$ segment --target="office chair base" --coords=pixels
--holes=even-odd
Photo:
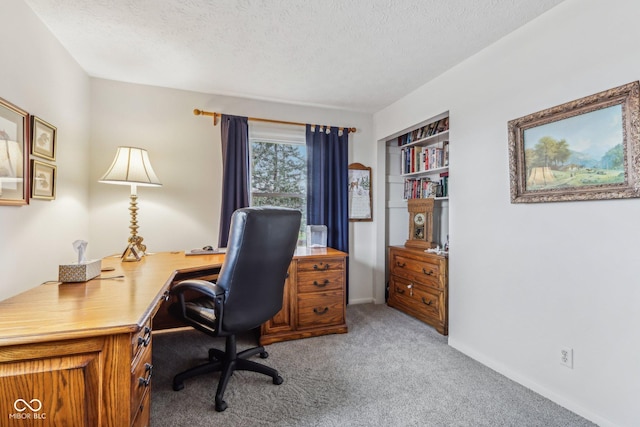
[[[225,351],[213,348],[208,350],[208,363],[197,366],[191,368],[174,376],[173,383],[173,391],[179,391],[183,389],[185,380],[199,375],[215,372],[221,372],[215,398],[215,408],[217,412],[222,412],[227,408],[227,404],[223,399],[227,384],[234,371],[241,370],[259,373],[272,377],[272,381],[274,385],[278,385],[282,384],[284,380],[279,374],[277,370],[267,366],[247,359],[252,356],[256,355],[265,360],[269,355],[262,346],[251,348],[237,354],[235,336],[227,336]]]

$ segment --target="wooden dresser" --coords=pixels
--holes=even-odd
[[[391,246],[389,250],[389,269],[390,273],[389,286],[389,293],[387,304],[432,325],[440,334],[448,335],[448,279],[447,260],[445,256],[427,253],[422,249],[409,248],[402,246]]]

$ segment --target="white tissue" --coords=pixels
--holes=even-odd
[[[87,262],[86,257],[86,249],[88,242],[83,240],[77,240],[72,243],[74,249],[77,253],[77,262],[78,264],[85,263]]]

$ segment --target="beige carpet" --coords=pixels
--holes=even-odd
[[[235,372],[224,396],[229,408],[223,413],[215,412],[213,404],[218,373],[186,381],[183,391],[174,392],[171,387],[172,376],[179,371],[205,360],[208,348],[214,344],[220,348],[223,343],[194,330],[154,336],[153,358],[154,368],[151,416],[153,427],[200,426],[238,427],[275,426],[482,426],[546,427],[595,426],[582,418],[465,356],[447,345],[447,338],[440,335],[429,326],[385,305],[349,305],[347,309],[348,334],[332,335],[274,344],[266,347],[270,357],[263,362],[278,369],[285,380],[281,386],[273,385],[269,377],[247,372]],[[239,350],[244,349],[243,342],[239,340]]]

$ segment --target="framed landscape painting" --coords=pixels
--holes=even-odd
[[[639,99],[640,83],[634,82],[522,117],[508,122],[511,203],[609,199],[640,197],[639,163],[640,149],[638,126],[640,103]]]

